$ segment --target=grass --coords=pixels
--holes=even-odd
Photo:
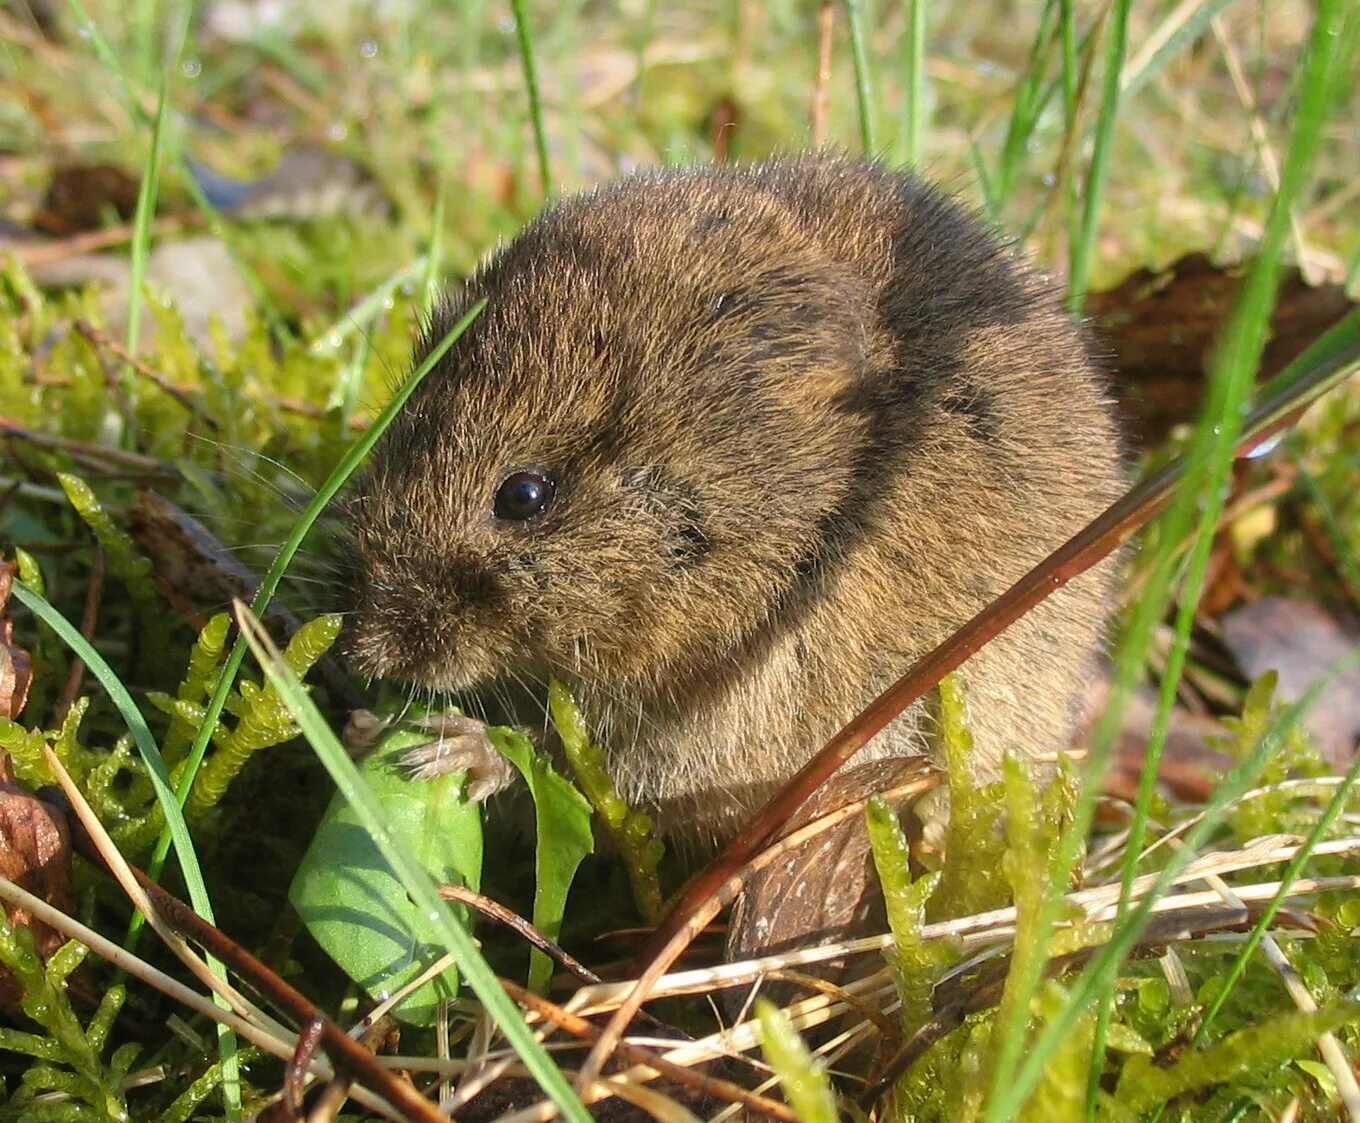
[[[323,716],[251,626],[228,653],[184,762],[168,773],[137,697],[145,691],[137,642],[176,667],[188,656],[184,631],[138,637],[123,587],[108,590],[89,635],[74,626],[94,563],[78,520],[41,487],[54,468],[76,469],[120,502],[147,466],[168,465],[186,482],[180,496],[266,572],[251,609],[259,615],[276,595],[307,604],[307,544],[327,506],[435,357],[403,383],[409,329],[442,288],[552,195],[643,164],[708,158],[723,120],[732,154],[746,159],[804,143],[815,80],[819,5],[731,0],[717,17],[701,6],[632,2],[613,20],[585,4],[419,4],[401,15],[355,7],[298,15],[235,40],[190,28],[189,6],[143,4],[126,26],[116,5],[71,3],[65,26],[89,30],[50,44],[10,9],[0,16],[9,83],[84,159],[116,158],[142,173],[137,212],[125,235],[132,276],[125,341],[223,426],[212,442],[184,441],[184,412],[128,364],[113,365],[127,415],[107,397],[100,357],[62,325],[100,315],[89,295],[44,296],[16,269],[5,274],[0,413],[40,439],[9,446],[0,486],[0,541],[38,554],[49,589],[15,596],[79,655],[103,689],[79,735],[86,780],[126,729],[147,765],[110,785],[117,800],[150,783],[168,826],[146,858],[157,873],[174,845],[195,909],[222,922],[261,949],[278,945],[333,1009],[344,989],[266,903],[284,887],[250,885],[230,856],[242,830],[266,852],[295,857],[308,822],[248,770],[223,808],[194,823],[179,815],[251,644],[327,768],[382,841],[382,809],[369,805]],[[1176,946],[1204,993],[1145,1018],[1136,999],[1161,977],[1125,960],[1185,869],[1226,844],[1223,828],[1273,756],[1294,739],[1304,704],[1263,712],[1216,795],[1200,812],[1166,806],[1153,781],[1208,576],[1280,267],[1292,252],[1311,273],[1357,284],[1360,226],[1346,200],[1360,168],[1348,137],[1360,115],[1354,72],[1360,16],[1341,0],[1256,7],[1224,0],[966,5],[836,3],[826,132],[841,147],[901,155],[1019,231],[1048,268],[1066,268],[1070,307],[1127,269],[1209,245],[1257,253],[1211,364],[1205,408],[1188,443],[1186,477],[1136,563],[1141,592],[1124,614],[1112,703],[1087,763],[1086,790],[1062,836],[1047,818],[1015,843],[1011,887],[1023,905],[1020,944],[1000,1009],[935,1041],[897,1085],[897,1117],[954,1119],[1122,1119],[1120,1103],[1139,1104],[1137,1118],[1278,1118],[1306,1084],[1263,1040],[1288,1006],[1255,950],[1285,946],[1324,1009],[1312,1022],[1288,1022],[1291,1042],[1328,1033],[1354,1056],[1357,1038],[1338,991],[1357,956],[1324,935],[1301,941],[1279,918],[1307,907],[1341,928],[1357,896],[1292,895],[1301,878],[1344,878],[1342,859],[1318,852],[1354,826],[1354,767],[1320,804],[1279,801],[1280,814],[1312,816],[1305,844],[1270,865],[1280,879],[1238,950]],[[298,219],[288,233],[219,214],[185,173],[186,154],[247,176],[291,146],[322,141],[363,161],[393,205],[387,219]],[[229,243],[257,296],[247,337],[195,346],[143,287],[158,209],[205,225]],[[1112,917],[1071,926],[1067,888],[1089,842],[1123,699],[1148,676],[1149,645],[1169,615],[1172,623],[1147,763],[1119,865]],[[569,1118],[590,1116],[493,975],[409,854],[388,858],[537,1082]],[[1301,486],[1345,572],[1355,572],[1360,525],[1344,443],[1360,410],[1347,388],[1290,439],[1306,469]],[[807,1118],[831,1117],[822,1070],[791,1034],[826,1014],[798,1004],[759,1014],[769,1059]],[[49,149],[29,118],[0,109],[0,142],[20,201],[41,181]],[[271,1084],[233,1071],[224,1037],[218,1113],[240,1119]],[[1053,931],[1090,937],[1086,967],[1042,981]],[[1115,1083],[1136,1037],[1174,1074],[1131,1091]],[[1304,358],[1294,374],[1354,361],[1354,320]],[[942,932],[914,917],[909,940],[922,970],[949,971],[924,951]],[[1297,547],[1280,534],[1255,547],[1261,557],[1296,560]],[[1174,822],[1188,826],[1175,853],[1144,852]],[[1320,1090],[1303,1119],[1356,1109]],[[212,1064],[212,1051],[159,1042],[151,1051]],[[88,886],[84,907],[107,923],[118,912]],[[97,1067],[100,1053],[68,1032],[65,1047]],[[305,752],[296,767],[313,792],[325,790]],[[1219,1070],[1241,1032],[1247,1064]],[[1044,894],[1038,875],[1046,845],[1057,849]],[[1173,1060],[1182,1048],[1206,1065],[1207,1078]],[[187,1091],[163,1073],[162,1108]],[[301,516],[278,501],[278,487],[300,493]],[[746,1022],[732,1036],[754,1049],[761,1036]],[[52,654],[44,672],[58,682],[69,667]],[[20,639],[34,649],[33,619],[20,616]],[[23,722],[41,732],[50,714],[29,710]],[[113,418],[125,459],[106,451]],[[1190,1010],[1203,1018],[1185,1033],[1173,1021]],[[373,419],[351,444],[349,422]]]

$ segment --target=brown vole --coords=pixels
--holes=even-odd
[[[380,442],[349,509],[353,539],[351,658],[361,670],[440,690],[496,692],[501,684],[541,684],[551,672],[571,686],[605,747],[616,783],[630,803],[653,811],[663,833],[693,841],[721,841],[866,701],[1110,502],[1121,488],[1116,435],[1081,339],[1052,289],[963,208],[916,178],[867,163],[805,156],[745,168],[697,168],[640,175],[549,207],[433,317],[427,348],[479,297],[487,308],[426,379]],[[1064,748],[1105,610],[1108,572],[1096,572],[1057,594],[968,661],[965,670],[978,749],[992,765],[1007,748],[1034,755]],[[917,705],[874,740],[867,757],[930,752],[930,719]]]

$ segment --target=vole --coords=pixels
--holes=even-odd
[[[1100,379],[1055,290],[967,209],[913,175],[837,156],[798,156],[745,167],[702,167],[644,173],[549,206],[436,311],[419,351],[424,355],[477,299],[486,308],[419,387],[381,440],[350,501],[349,656],[360,671],[442,691],[531,698],[551,674],[570,686],[603,746],[614,781],[630,804],[651,811],[663,835],[703,846],[721,842],[866,701],[1112,501],[1121,489],[1120,451]],[[965,663],[978,758],[991,769],[1008,749],[1035,756],[1064,748],[1107,609],[1108,566],[1058,592]],[[877,737],[861,757],[933,753],[931,719],[918,704]]]

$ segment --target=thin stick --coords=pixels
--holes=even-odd
[[[812,148],[819,149],[824,144],[828,97],[828,89],[831,71],[832,45],[835,14],[835,4],[829,0],[821,6],[818,19],[819,36],[818,41],[818,63],[810,116],[810,140]]]
[[[831,775],[903,711],[990,640],[1054,592],[1115,550],[1164,507],[1185,470],[1185,461],[1180,458],[1134,488],[1015,583],[934,650],[920,659],[830,740],[806,765],[798,771],[709,865],[694,878],[643,953],[646,959],[668,944],[694,910],[771,839],[790,816]],[[1359,341],[1343,348],[1293,385],[1271,395],[1247,419],[1238,454],[1251,451],[1268,436],[1292,423],[1302,408],[1337,381],[1360,360]]]

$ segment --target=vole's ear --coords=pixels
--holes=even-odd
[[[840,401],[863,375],[871,353],[874,327],[865,320],[866,311],[874,306],[867,282],[834,263],[805,261],[783,264],[754,273],[746,286],[728,295],[725,304],[731,315],[742,318],[744,355],[761,371],[762,379],[788,402],[819,410]]]

